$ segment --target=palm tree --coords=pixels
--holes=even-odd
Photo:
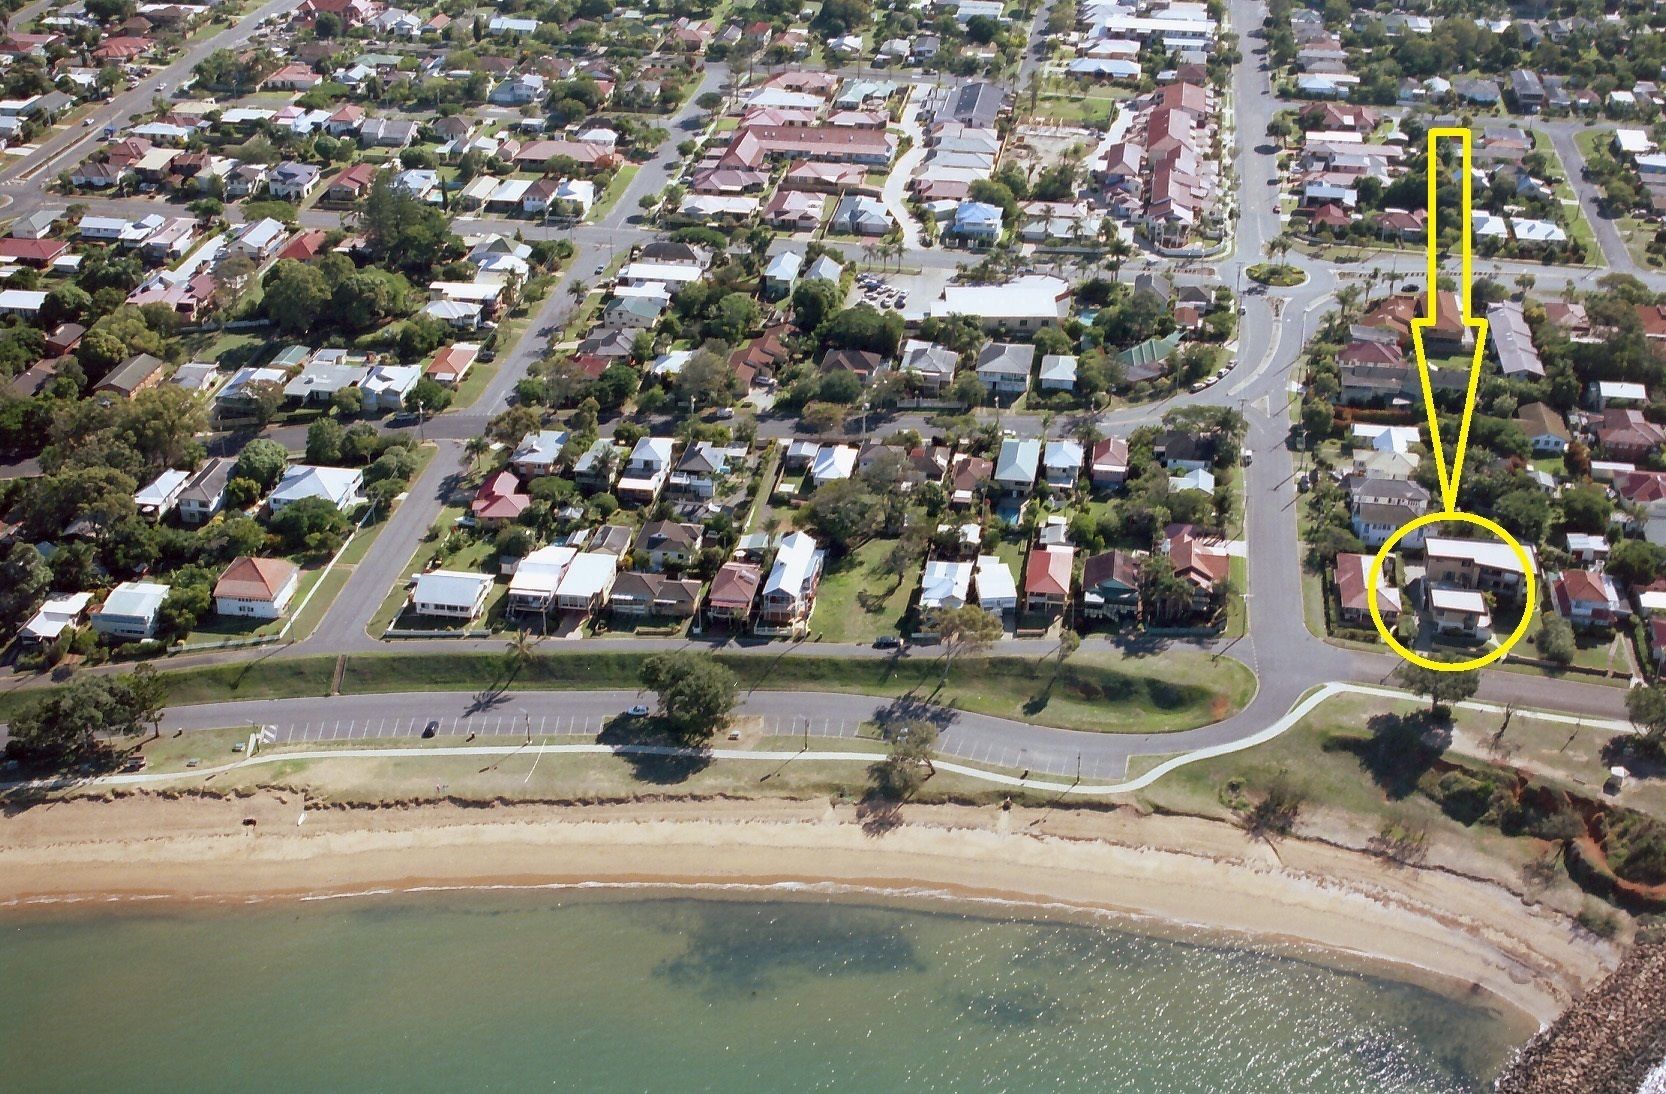
[[[1337,290],[1336,296],[1342,321],[1346,322],[1360,299],[1363,291],[1360,285],[1350,284]]]
[[[581,280],[575,279],[567,285],[567,291],[573,298],[576,303],[582,302],[588,295],[591,289]]]

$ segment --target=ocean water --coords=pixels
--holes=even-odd
[[[797,1091],[982,1090],[1428,1092],[1479,1090],[1530,1031],[1514,1013],[1306,957],[1199,938],[1149,936],[1107,923],[1038,919],[1018,910],[917,902],[890,906],[808,896],[727,898],[537,890],[408,894],[186,911],[56,909],[0,919],[0,1086],[7,1090],[236,1091],[354,1090]]]

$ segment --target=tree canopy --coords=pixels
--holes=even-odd
[[[707,739],[726,722],[738,700],[738,681],[729,669],[704,656],[686,650],[652,656],[642,663],[640,679],[644,687],[656,693],[659,707],[659,716],[668,729],[686,739]]]

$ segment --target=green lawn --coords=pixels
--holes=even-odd
[[[1233,811],[1222,801],[1227,780],[1242,779],[1253,791],[1283,771],[1304,790],[1315,807],[1346,813],[1372,830],[1393,819],[1410,819],[1467,841],[1477,838],[1496,848],[1513,846],[1509,857],[1526,857],[1538,848],[1502,836],[1496,828],[1479,825],[1467,828],[1447,817],[1431,799],[1410,790],[1416,772],[1386,770],[1358,748],[1384,723],[1376,721],[1428,710],[1424,703],[1345,695],[1329,699],[1279,738],[1253,749],[1182,766],[1138,794],[1154,806],[1222,818],[1231,818]],[[1502,715],[1458,709],[1454,711],[1452,740],[1443,757],[1474,768],[1513,767],[1582,795],[1598,797],[1608,770],[1602,754],[1613,733],[1551,720],[1517,711],[1499,738]],[[1620,797],[1622,804],[1658,815],[1666,814],[1666,781],[1632,779]],[[1158,765],[1162,758],[1142,757],[1129,764],[1131,777]]]
[[[497,370],[497,358],[490,362],[476,362],[469,370],[455,391],[451,408],[458,410],[469,409],[478,400],[494,377]],[[524,331],[512,331],[510,340],[499,339],[507,347],[498,353],[498,357],[513,348],[515,342]]]
[[[389,739],[386,744],[423,748],[432,754],[418,757],[363,757],[284,760],[228,773],[215,779],[217,788],[278,785],[299,788],[334,802],[400,803],[433,796],[436,784],[443,784],[446,798],[485,801],[626,801],[640,799],[652,771],[641,759],[607,755],[541,755],[536,747],[484,764],[479,756],[454,755],[456,740],[441,737],[429,742]],[[693,768],[676,768],[674,779],[655,780],[652,793],[659,798],[702,800],[769,797],[850,802],[863,795],[867,783],[865,763],[795,759],[782,763],[720,760]],[[941,770],[923,788],[917,800],[998,803],[1008,795],[1006,789]],[[742,739],[723,742],[726,749],[795,751],[803,747],[803,738],[768,735],[748,730],[742,720]],[[872,739],[818,739],[812,743],[818,752],[875,751]],[[1020,792],[1009,795],[1020,802],[1041,800]],[[312,743],[307,751],[331,751],[331,745]],[[376,742],[354,742],[362,747]]]
[[[1040,124],[1058,124],[1074,126],[1107,126],[1115,103],[1120,96],[1100,94],[1078,95],[1061,95],[1048,94],[1039,96],[1033,111],[1026,110],[1026,116],[1030,121]]]
[[[892,539],[875,539],[829,565],[823,576],[811,625],[812,634],[824,641],[868,643],[883,634],[899,634],[910,600],[918,582],[918,567],[910,567],[900,579],[894,575],[880,573],[878,567],[897,541]]]
[[[1556,478],[1562,478],[1566,473],[1564,456],[1556,456],[1536,458],[1532,460],[1532,466],[1536,469],[1547,473]]]
[[[224,331],[212,336],[195,336],[187,342],[187,357],[193,360],[214,362],[224,369],[260,364],[270,357],[277,344],[268,332],[253,333]]]
[[[827,691],[894,697],[912,694],[966,710],[1040,724],[1102,732],[1170,732],[1216,721],[1240,709],[1254,692],[1254,676],[1240,662],[1185,650],[1167,650],[1160,656],[1127,657],[1113,650],[1080,651],[1061,667],[1049,652],[1038,657],[986,656],[958,658],[944,685],[941,660],[928,654],[905,659],[709,654],[712,659],[733,669],[745,689]],[[438,690],[476,692],[495,682],[519,689],[562,690],[637,689],[642,654],[580,649],[555,655],[537,655],[510,681],[502,681],[503,656],[496,653],[389,653],[347,657],[341,689],[344,694]],[[335,665],[334,657],[266,657],[231,665],[163,672],[171,704],[186,705],[246,699],[326,695]],[[31,689],[0,694],[0,719],[8,717],[49,690]]]
[[[611,211],[630,184],[639,170],[639,164],[626,164],[617,170],[607,188],[591,208],[585,219],[592,222],[597,222],[604,218]]]
[[[1058,727],[1105,732],[1167,732],[1214,722],[1241,708],[1254,692],[1254,676],[1239,661],[1172,649],[1157,657],[1128,658],[1112,650],[1078,653],[1060,669],[1050,653],[1037,658],[992,656],[959,659],[941,691],[942,665],[937,658],[921,656],[902,661],[801,656],[770,658],[717,653],[709,656],[734,670],[746,689],[831,691],[891,696],[935,694],[935,700],[967,710]],[[348,658],[342,692],[433,690],[477,691],[493,681],[503,662],[498,654],[374,655]],[[512,681],[515,688],[595,689],[639,687],[640,653],[577,652],[536,658]]]
[[[350,570],[340,562],[318,583],[312,596],[303,610],[294,617],[294,624],[289,637],[296,642],[309,637],[324,617],[336,597],[345,586],[350,575]]]

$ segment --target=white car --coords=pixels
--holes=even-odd
[[[643,717],[648,715],[650,711],[648,706],[641,704],[637,704],[630,707],[627,711],[627,715],[631,717]]]

